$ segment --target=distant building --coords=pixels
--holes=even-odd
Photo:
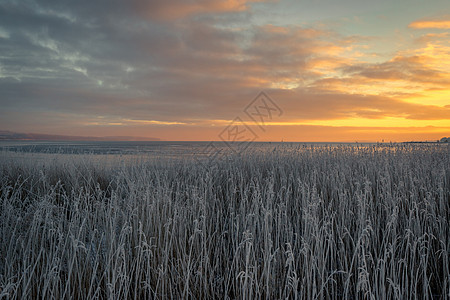
[[[438,142],[445,143],[450,143],[450,137],[444,137]]]

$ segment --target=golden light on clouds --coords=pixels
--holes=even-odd
[[[404,96],[403,99],[404,100],[411,103],[423,104],[434,105],[444,107],[450,107],[450,89],[438,89],[436,90],[428,90],[418,95]],[[450,123],[450,120],[444,120],[449,123]]]
[[[319,120],[307,122],[302,122],[301,125],[312,125],[346,127],[360,127],[395,128],[402,128],[425,127],[435,127],[441,127],[433,129],[434,132],[445,132],[449,130],[450,124],[449,120],[414,120],[408,119],[401,117],[384,117],[379,119],[359,118],[351,118],[332,120],[327,120],[321,121]]]
[[[213,140],[218,138],[216,128],[227,126],[263,90],[284,110],[283,118],[266,122],[268,130],[259,136],[263,140],[312,140],[319,141],[378,140],[386,138],[385,132],[393,133],[388,137],[396,140],[431,139],[450,135],[450,16],[445,15],[449,4],[397,3],[403,9],[396,11],[390,1],[384,0],[359,6],[360,2],[344,1],[337,6],[332,0],[312,1],[215,0],[207,1],[162,0],[148,1],[113,2],[100,10],[94,3],[84,3],[87,7],[83,9],[71,2],[63,2],[60,7],[31,0],[21,6],[1,7],[8,12],[0,29],[0,86],[1,92],[0,130],[62,134],[68,132],[79,135],[138,135],[170,140]],[[36,18],[23,19],[21,10]],[[382,5],[386,14],[378,15]]]
[[[412,22],[409,26],[410,28],[421,29],[450,29],[450,20],[432,20],[428,21],[418,21]]]

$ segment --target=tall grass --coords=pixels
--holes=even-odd
[[[149,162],[102,165],[88,159],[84,162],[68,160],[62,154],[55,160],[37,163],[1,157],[0,169],[0,298],[90,299],[95,298],[124,299],[167,298],[230,299],[281,298],[304,299],[450,299],[450,152],[449,147],[425,145],[347,146],[319,147],[312,146],[280,147],[271,151],[251,151],[204,167],[194,160]]]

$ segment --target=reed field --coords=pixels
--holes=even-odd
[[[248,150],[213,162],[195,159],[168,159],[148,160],[144,157],[104,164],[94,155],[49,154],[47,159],[36,160],[0,153],[0,299],[450,299],[450,146],[441,144],[390,144],[384,145],[278,146],[269,151]]]

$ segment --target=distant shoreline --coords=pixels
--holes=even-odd
[[[400,143],[409,144],[448,144],[447,142],[431,141],[408,141],[406,142],[402,142]]]
[[[52,142],[59,141],[63,142],[78,141],[128,141],[159,141],[162,139],[151,137],[124,136],[82,136],[60,135],[49,134],[31,133],[21,133],[9,131],[4,131],[0,130],[0,141],[45,141]]]

